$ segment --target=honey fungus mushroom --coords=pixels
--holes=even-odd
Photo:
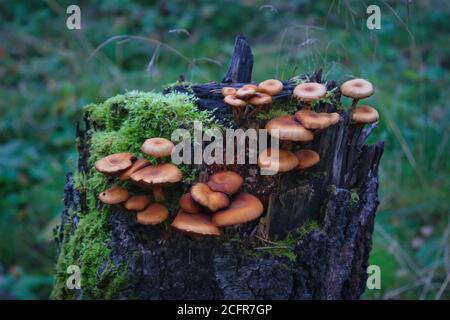
[[[213,224],[210,217],[204,214],[198,213],[187,213],[181,210],[177,215],[173,221],[171,227],[183,233],[193,236],[219,236],[220,232],[219,228]]]
[[[215,212],[212,217],[212,221],[214,225],[219,226],[228,226],[240,224],[248,222],[256,219],[260,217],[264,210],[263,204],[261,202],[258,198],[250,194],[246,193],[241,193],[236,196],[232,201],[229,207],[223,210]]]
[[[334,112],[335,113],[317,113],[311,110],[303,109],[296,112],[295,115],[296,120],[304,127],[308,129],[321,129],[319,130],[325,129],[339,122],[340,117],[338,113]]]
[[[231,195],[237,192],[242,185],[243,181],[242,176],[235,172],[231,171],[222,171],[213,174],[209,179],[207,183],[208,186],[211,190],[224,193],[228,195]]]
[[[133,154],[129,153],[116,153],[107,156],[95,162],[95,169],[100,172],[107,175],[112,176],[117,176],[130,167],[131,167],[136,158]]]
[[[298,160],[298,165],[296,168],[300,170],[304,170],[311,167],[315,165],[320,162],[320,157],[318,153],[312,150],[309,150],[305,149],[303,150],[299,150],[294,153]]]
[[[258,159],[258,166],[262,169],[266,170],[273,173],[278,173],[290,171],[297,167],[299,163],[298,159],[295,154],[289,151],[280,149],[277,154],[276,150],[269,148],[264,150],[259,154]]]
[[[163,138],[158,137],[146,139],[141,148],[141,151],[145,154],[154,157],[158,164],[161,157],[165,157],[170,156],[175,146],[174,145],[170,140]]]
[[[349,80],[343,83],[340,88],[342,95],[349,97],[353,99],[351,109],[354,110],[359,100],[369,97],[373,94],[374,90],[372,83],[364,79],[357,78],[355,79]]]
[[[352,120],[357,123],[366,124],[374,123],[374,122],[378,121],[379,117],[378,111],[372,107],[366,105],[362,105],[354,110],[352,114]]]
[[[138,212],[136,216],[136,219],[139,224],[148,225],[154,225],[159,224],[163,222],[167,219],[169,215],[168,211],[166,207],[159,203],[153,203],[143,210]]]
[[[225,97],[231,95],[236,95],[236,91],[237,91],[235,88],[231,87],[223,87],[221,90],[221,94]]]
[[[299,123],[295,120],[293,116],[281,116],[270,120],[265,127],[268,131],[269,134],[281,140],[290,141],[299,141],[304,142],[313,141],[314,137],[313,133],[305,128]]]
[[[293,97],[300,101],[301,101],[305,104],[307,108],[311,108],[311,105],[313,101],[323,98],[326,94],[327,91],[325,86],[322,84],[314,82],[306,82],[300,84],[295,87],[293,93]]]
[[[229,204],[229,199],[224,193],[211,190],[207,184],[203,183],[197,183],[192,186],[190,192],[193,199],[202,206],[207,207],[210,211],[214,212],[220,209],[227,207]]]
[[[150,203],[150,199],[145,195],[133,195],[135,196],[131,196],[124,204],[124,207],[128,210],[134,210],[139,211],[145,209]]]
[[[179,182],[182,178],[182,174],[179,168],[173,164],[169,163],[164,164],[160,164],[156,165],[148,166],[134,173],[130,177],[130,181],[145,188],[149,188],[153,190],[154,196],[156,202],[162,202],[164,199],[164,195],[162,189],[165,185],[173,184]]]
[[[283,84],[281,81],[274,79],[269,79],[260,83],[257,87],[257,91],[263,93],[265,93],[271,96],[277,95],[279,93],[283,90]]]
[[[254,85],[248,84],[243,86],[236,91],[236,97],[240,99],[244,99],[245,100],[251,98],[256,92],[257,87]]]
[[[179,200],[179,206],[184,212],[191,213],[198,213],[203,211],[203,208],[200,204],[196,203],[189,192],[182,195]]]
[[[145,167],[150,165],[150,163],[148,160],[144,159],[137,159],[132,165],[131,167],[130,167],[126,170],[119,176],[119,180],[124,181],[124,180],[128,180],[131,175],[131,174],[144,168]]]
[[[229,95],[224,98],[224,102],[231,107],[233,116],[233,119],[235,123],[239,122],[244,109],[247,105],[247,102],[243,100],[238,98],[234,95]]]
[[[99,194],[98,199],[102,202],[106,204],[114,205],[115,204],[119,204],[125,202],[129,198],[129,194],[127,190],[126,189],[122,187],[117,186],[108,189],[104,191]]]

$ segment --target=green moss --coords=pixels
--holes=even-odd
[[[351,191],[350,198],[350,202],[349,204],[350,208],[354,208],[354,207],[358,206],[360,198],[359,199],[358,189],[352,189]]]
[[[256,118],[257,120],[262,121],[269,120],[278,117],[288,115],[292,115],[296,112],[298,108],[296,103],[293,101],[289,101],[291,102],[283,103],[274,103],[270,109],[265,109],[256,114]]]
[[[319,225],[318,221],[314,220],[310,220],[307,222],[298,229],[298,234],[300,239],[305,237],[305,236],[309,234],[313,231],[320,229],[320,225]]]
[[[178,128],[193,129],[193,121],[201,121],[205,129],[217,126],[211,113],[197,110],[193,96],[181,94],[172,94],[166,95],[133,91],[109,99],[101,104],[90,104],[84,109],[94,127],[87,133],[90,137],[90,155],[89,162],[91,169],[97,160],[112,153],[123,152],[130,152],[140,157],[146,157],[141,153],[140,148],[144,140],[150,137],[164,137],[169,139],[173,131]],[[111,231],[108,206],[98,206],[97,199],[98,194],[111,186],[106,177],[92,169],[87,175],[78,172],[74,173],[74,187],[85,195],[87,210],[76,212],[80,222],[72,235],[72,219],[64,227],[64,238],[57,264],[55,275],[55,284],[52,294],[53,299],[74,299],[76,291],[67,289],[66,284],[68,276],[66,269],[71,265],[79,265],[81,272],[81,285],[84,299],[103,299],[114,298],[115,294],[127,284],[127,267],[126,262],[116,266],[111,260],[111,251],[108,247],[111,237]],[[181,165],[180,168],[184,175],[184,182],[190,182],[196,178],[197,172],[187,165]],[[167,205],[170,211],[172,201],[168,199]]]

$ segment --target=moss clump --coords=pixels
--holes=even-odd
[[[91,169],[96,160],[113,153],[122,152],[130,152],[139,157],[147,157],[139,151],[143,141],[150,137],[164,137],[169,139],[174,130],[180,128],[192,130],[194,121],[202,121],[204,130],[217,126],[211,113],[197,110],[193,96],[184,94],[170,94],[166,95],[133,91],[109,99],[103,103],[87,105],[85,109],[86,115],[92,124],[92,128],[87,134],[90,138],[90,155],[89,162]],[[74,187],[86,197],[86,210],[75,213],[80,219],[73,235],[72,218],[64,227],[64,238],[56,267],[54,288],[52,294],[53,299],[75,299],[77,291],[66,288],[67,275],[66,270],[71,265],[76,265],[80,267],[81,273],[81,287],[83,294],[82,298],[91,299],[103,299],[114,298],[116,293],[127,284],[127,267],[126,262],[116,266],[111,259],[111,249],[107,247],[111,240],[111,227],[109,221],[109,211],[107,206],[99,206],[97,202],[97,195],[102,191],[111,186],[106,176],[92,170],[86,174],[79,172],[74,173]],[[184,181],[189,182],[196,178],[196,171],[187,165],[180,165]]]
[[[352,189],[351,191],[350,198],[350,202],[349,204],[350,208],[354,208],[358,206],[360,200],[358,192],[358,189]]]
[[[269,120],[277,117],[289,115],[293,115],[297,110],[298,109],[297,104],[293,101],[289,101],[291,102],[281,103],[274,103],[270,109],[266,109],[262,110],[256,114],[256,118],[257,120],[262,121]]]

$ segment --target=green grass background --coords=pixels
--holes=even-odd
[[[62,193],[66,172],[74,169],[76,160],[74,123],[80,118],[82,107],[91,102],[97,103],[126,90],[161,90],[164,85],[176,81],[180,73],[193,82],[220,81],[226,70],[236,34],[244,34],[249,40],[255,53],[254,81],[270,78],[287,79],[293,75],[323,68],[326,78],[342,81],[357,76],[369,79],[376,87],[376,94],[366,101],[381,111],[380,125],[369,141],[385,140],[386,148],[380,169],[380,206],[377,217],[370,263],[379,265],[382,273],[381,290],[367,290],[363,297],[368,299],[448,299],[450,295],[450,225],[449,212],[450,182],[449,137],[450,103],[447,96],[450,85],[450,3],[446,1],[384,1],[344,0],[321,1],[303,0],[270,2],[253,0],[231,1],[131,1],[127,0],[71,1],[0,1],[0,298],[28,299],[47,298],[53,282],[52,276],[55,260],[55,244],[50,240],[62,208]],[[66,7],[75,2],[81,7],[82,31],[72,31],[65,28]],[[367,30],[366,25],[366,9],[369,4],[378,4],[381,10],[381,30]]]

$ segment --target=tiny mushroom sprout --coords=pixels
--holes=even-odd
[[[231,95],[236,95],[236,91],[237,91],[235,88],[231,87],[223,87],[221,91],[222,95],[225,97]]]
[[[197,202],[195,202],[190,193],[185,193],[180,197],[179,202],[179,206],[184,212],[191,213],[198,213],[204,210],[203,209]]]
[[[199,213],[186,213],[181,210],[177,215],[173,221],[171,227],[183,233],[193,236],[219,236],[220,232],[219,228],[213,224],[209,216]]]
[[[238,98],[234,95],[227,95],[229,96],[225,96],[224,101],[226,104],[230,106],[232,110],[233,118],[234,122],[237,123],[240,119],[242,111],[246,106],[247,105],[246,101],[243,100]]]
[[[182,174],[179,168],[173,164],[169,163],[161,164],[144,167],[144,168],[134,173],[130,176],[130,181],[143,187],[148,187],[152,189],[154,193],[155,201],[158,202],[162,202],[164,199],[162,188],[163,186],[179,182],[182,178]]]
[[[303,109],[296,112],[295,115],[296,120],[299,121],[302,126],[308,129],[321,129],[319,130],[325,129],[339,122],[340,117],[338,113],[334,112],[335,113],[317,113],[311,110]]]
[[[231,195],[237,192],[241,186],[243,182],[243,178],[238,173],[231,171],[222,171],[216,173],[212,175],[207,183],[208,186],[211,190],[224,193],[228,195]]]
[[[131,175],[131,174],[144,168],[145,167],[150,165],[150,163],[148,160],[144,159],[137,159],[132,165],[131,167],[130,167],[119,176],[119,178],[121,181],[128,180]]]
[[[302,170],[312,167],[320,161],[320,157],[318,153],[312,150],[308,150],[304,149],[306,150],[300,150],[295,152],[295,156],[296,156],[298,160],[298,164],[297,169]]]
[[[131,196],[124,204],[124,207],[128,210],[134,210],[139,211],[145,209],[150,203],[148,196],[142,195],[133,195],[135,196]]]
[[[138,212],[136,216],[137,221],[139,224],[148,225],[154,225],[159,224],[163,222],[167,219],[169,215],[168,211],[166,207],[159,203],[153,203],[143,210]]]
[[[246,193],[241,193],[236,196],[232,201],[229,207],[223,210],[217,212],[213,214],[212,218],[212,222],[217,226],[228,226],[240,224],[248,222],[256,219],[260,217],[264,210],[263,204],[261,202],[258,198],[250,194]]]
[[[313,133],[305,128],[299,123],[295,120],[293,116],[281,116],[270,120],[265,127],[270,135],[274,136],[280,140],[291,141],[299,141],[304,142],[313,141],[314,137]]]
[[[164,138],[160,138],[158,137],[156,138],[150,138],[145,141],[141,148],[141,150],[144,154],[149,155],[155,158],[159,164],[159,158],[164,157],[170,156],[175,146],[174,145],[170,140]]]
[[[283,90],[283,84],[281,81],[274,79],[269,79],[262,82],[258,85],[257,90],[258,92],[265,93],[271,96],[277,95],[279,93]]]
[[[259,154],[258,159],[258,166],[262,169],[270,171],[274,173],[285,172],[290,171],[297,167],[299,163],[298,159],[295,154],[289,151],[285,150],[279,150],[277,155],[277,151],[269,148],[264,150]]]
[[[198,203],[205,207],[207,207],[210,211],[214,212],[220,209],[227,207],[229,204],[229,199],[224,193],[220,192],[216,192],[210,189],[207,184],[203,183],[197,183],[191,187],[191,195],[194,200]]]
[[[372,107],[365,105],[360,106],[360,107],[353,111],[352,118],[353,121],[357,123],[366,124],[374,123],[374,122],[378,121],[379,117],[378,111]]]
[[[319,83],[313,82],[306,82],[298,85],[294,88],[293,95],[296,99],[306,104],[306,108],[310,109],[313,101],[323,98],[326,94],[327,90],[325,85]]]
[[[112,205],[122,203],[126,201],[130,196],[128,192],[125,188],[117,186],[108,189],[100,193],[98,197],[101,202]]]
[[[117,176],[130,167],[131,167],[136,158],[133,154],[129,153],[115,153],[117,154],[112,154],[105,157],[95,162],[95,166],[96,170],[104,174],[111,176]]]
[[[248,84],[250,85],[245,85],[240,88],[236,91],[236,97],[240,99],[244,99],[245,100],[251,98],[256,92],[256,86],[252,85]]]
[[[369,97],[373,94],[374,90],[372,83],[364,79],[357,78],[357,79],[348,80],[342,84],[340,88],[342,95],[352,98],[353,100],[351,107],[352,110],[354,110],[359,100]]]

